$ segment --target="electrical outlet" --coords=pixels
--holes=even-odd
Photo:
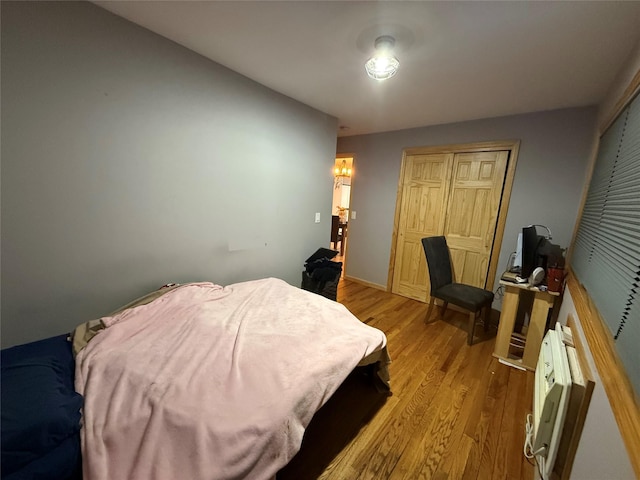
[[[315,223],[320,223],[321,219],[321,215],[320,212],[316,212],[315,215]]]
[[[356,211],[352,210],[351,213],[351,219],[356,219]]]

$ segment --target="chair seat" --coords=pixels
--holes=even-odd
[[[480,310],[484,306],[492,303],[494,296],[493,292],[476,287],[468,285],[456,283],[452,283],[443,286],[430,294],[435,297],[473,312]]]

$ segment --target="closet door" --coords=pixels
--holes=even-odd
[[[485,288],[492,249],[509,152],[505,151],[496,151],[492,152],[460,153],[455,155],[453,163],[453,171],[447,209],[444,231],[451,254],[454,274],[454,281]]]
[[[518,142],[497,142],[483,144],[407,149],[404,156],[396,206],[396,215],[390,265],[389,286],[393,293],[427,302],[429,295],[429,276],[421,241],[423,237],[444,235],[447,239],[453,263],[454,281],[484,288],[489,274],[494,277],[498,257],[492,257],[492,252],[500,247],[506,212],[501,213],[501,207],[508,205],[517,154]]]
[[[424,301],[427,294],[429,279],[421,239],[428,236],[440,235],[443,230],[445,222],[446,202],[448,198],[453,154],[407,155],[404,160],[401,182],[401,195],[400,214],[395,253],[395,270],[392,288],[393,293]]]

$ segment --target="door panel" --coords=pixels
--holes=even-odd
[[[448,194],[453,154],[431,154],[429,155],[413,155],[405,157],[403,182],[397,241],[395,255],[395,266],[392,287],[392,292],[411,298],[426,301],[429,282],[428,272],[421,241],[423,237],[443,234],[445,205]]]
[[[453,174],[444,231],[452,256],[455,281],[484,288],[494,239],[508,157],[508,151],[468,153],[455,154],[453,162]]]
[[[428,275],[426,267],[426,262],[418,262],[414,260],[420,256],[422,249],[421,243],[417,242],[408,241],[404,243],[404,246],[402,252],[401,263],[405,266],[400,273],[400,285],[407,285],[420,284],[428,281]]]
[[[451,257],[454,270],[455,282],[472,285],[477,281],[478,273],[488,270],[488,263],[485,256],[472,251],[455,248],[450,248]],[[460,275],[456,275],[456,265],[460,266],[460,265],[464,266]]]

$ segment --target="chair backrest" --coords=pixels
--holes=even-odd
[[[335,215],[332,215],[331,233],[331,237],[330,241],[332,242],[336,242],[342,240],[339,236],[339,216]]]
[[[430,237],[422,238],[422,244],[424,249],[430,276],[431,291],[435,291],[445,285],[451,284],[453,280],[452,275],[451,262],[449,250],[444,236]]]

